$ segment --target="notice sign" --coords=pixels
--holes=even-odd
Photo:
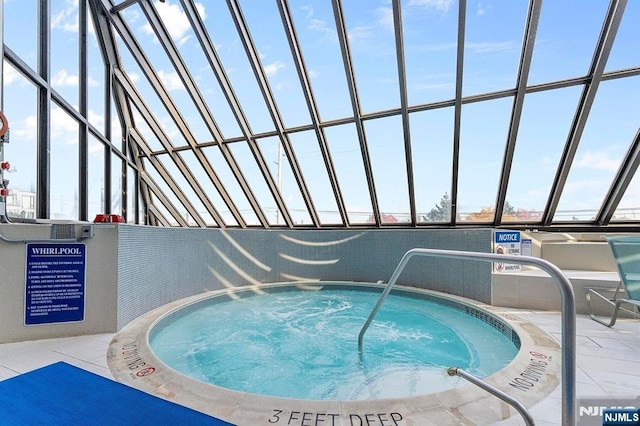
[[[519,231],[494,231],[494,253],[498,254],[521,255],[521,235]],[[499,262],[494,262],[494,272],[500,273],[506,272],[521,271],[521,265],[517,264],[510,264]]]
[[[33,243],[27,245],[26,280],[25,309],[25,325],[32,325],[82,321],[84,317],[85,287],[85,265],[86,257],[84,244],[63,244]]]

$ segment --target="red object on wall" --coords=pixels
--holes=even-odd
[[[2,161],[4,162],[0,162],[0,169],[5,170],[9,170],[10,168],[10,163],[6,161]]]
[[[9,194],[9,189],[5,188],[0,188],[0,196],[5,197],[7,197]]]
[[[94,220],[94,223],[125,223],[123,216],[114,214],[97,214]]]

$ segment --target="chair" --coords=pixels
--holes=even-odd
[[[586,288],[586,296],[590,317],[594,320],[608,327],[612,327],[616,321],[620,310],[635,316],[640,315],[637,311],[640,306],[640,235],[636,236],[611,236],[606,238],[615,259],[620,277],[620,283],[616,289],[606,288]],[[607,321],[595,316],[593,310],[591,298],[592,295],[597,297],[605,301],[613,306],[613,312],[611,318]],[[633,305],[632,309],[626,309],[623,304]],[[607,297],[603,293],[613,293],[613,297]],[[622,297],[626,294],[626,298]]]

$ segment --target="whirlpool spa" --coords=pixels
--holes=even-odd
[[[560,348],[553,338],[532,324],[498,308],[447,294],[397,285],[385,299],[359,345],[359,334],[384,288],[382,284],[343,282],[289,282],[214,291],[176,301],[149,312],[124,327],[114,338],[109,348],[108,364],[115,379],[128,385],[237,425],[292,425],[353,426],[477,424],[490,424],[519,414],[509,405],[460,377],[446,374],[450,367],[458,368],[481,379],[531,408],[559,385]]]

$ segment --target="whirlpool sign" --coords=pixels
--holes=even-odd
[[[35,325],[68,322],[84,321],[85,295],[85,280],[86,248],[84,244],[31,243],[27,244],[25,288],[25,325]]]

